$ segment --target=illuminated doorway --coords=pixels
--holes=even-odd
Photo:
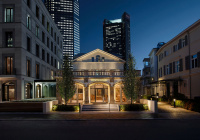
[[[3,84],[2,88],[3,86],[3,92],[2,101],[11,101],[15,99],[15,85],[12,83],[7,83]]]
[[[95,84],[91,86],[90,87],[90,98],[92,103],[103,102],[108,102],[108,86],[107,86],[103,84]]]

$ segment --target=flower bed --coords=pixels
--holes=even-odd
[[[53,105],[52,110],[53,111],[79,111],[79,106],[77,105]]]

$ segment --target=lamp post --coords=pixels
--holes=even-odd
[[[176,108],[176,103],[175,105],[176,99],[174,99],[174,108]]]

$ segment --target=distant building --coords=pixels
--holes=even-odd
[[[158,90],[160,96],[161,95],[171,96],[175,96],[179,93],[183,94],[189,98],[193,99],[195,97],[200,96],[200,85],[199,87],[200,79],[200,35],[199,37],[200,31],[200,20],[199,20],[187,28],[179,34],[173,38],[159,49],[156,54],[158,57],[158,79],[160,90]],[[160,85],[160,83],[164,84],[164,86]]]
[[[123,60],[127,60],[128,56],[131,51],[130,42],[130,17],[126,12],[122,15],[122,19],[110,20],[105,19],[103,23],[103,50],[114,55],[123,59]]]
[[[145,95],[150,95],[151,93],[150,88],[151,90],[151,85],[150,84],[151,80],[150,69],[150,58],[145,58],[143,59],[144,67],[142,71],[142,78],[141,76],[142,84],[142,94]]]
[[[53,19],[54,20],[63,36],[63,56],[68,55],[68,56],[72,61],[74,57],[74,56],[80,53],[80,16],[79,11],[80,13],[79,4],[79,0],[43,0],[44,3],[46,7],[50,13]]]
[[[156,55],[157,51],[165,44],[164,42],[160,42],[157,44],[157,48],[153,48],[149,54],[150,62],[150,73],[151,81],[150,79],[151,83],[151,93],[152,95],[156,95],[158,88],[157,89],[158,85],[158,81],[157,83],[158,79],[158,57]]]
[[[62,36],[53,20],[52,20],[51,16],[41,1],[35,0],[1,0],[0,5],[1,12],[0,13],[0,101],[8,101],[26,99],[33,98],[52,97],[56,97],[56,91],[54,76],[56,75],[56,71],[61,68],[62,60]]]

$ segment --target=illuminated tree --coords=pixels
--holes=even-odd
[[[71,98],[72,98],[75,93],[75,83],[73,79],[73,72],[71,68],[70,67],[71,62],[69,58],[67,57],[69,56],[64,56],[64,63],[62,71],[62,78],[60,78],[57,82],[58,86],[58,90],[61,97],[64,98],[65,102],[66,105],[67,103],[67,101]]]
[[[131,103],[132,105],[132,101],[136,99],[137,97],[137,87],[136,89],[137,78],[136,80],[137,74],[135,68],[136,62],[134,57],[130,54],[129,55],[127,62],[127,67],[125,71],[123,80],[124,90],[125,95],[127,99],[131,99]]]

